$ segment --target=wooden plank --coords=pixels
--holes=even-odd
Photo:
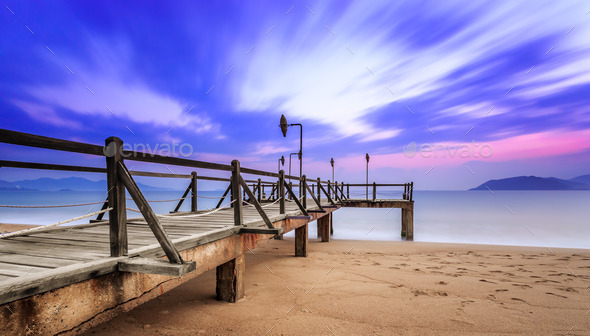
[[[274,228],[269,218],[252,192],[246,183],[240,175],[238,175],[238,176],[240,183],[246,192],[248,196],[251,199],[252,203],[267,226],[269,228]],[[259,194],[260,196],[260,191]]]
[[[118,270],[124,272],[144,273],[149,274],[155,274],[179,277],[196,270],[196,263],[193,261],[186,262],[182,264],[172,264],[168,261],[164,259],[134,257],[118,262]]]
[[[37,135],[8,130],[6,129],[0,129],[0,142],[25,146],[73,152],[94,155],[103,156],[104,154],[102,146],[94,145],[72,141],[59,139]]]
[[[283,232],[282,228],[275,228],[271,229],[269,228],[249,227],[242,227],[240,231],[241,234],[264,234],[277,235],[283,233]]]
[[[238,160],[232,160],[232,170],[231,193],[232,201],[234,202],[232,205],[234,217],[234,225],[239,226],[243,225],[242,196],[240,179],[241,177],[240,168],[240,164]]]
[[[118,162],[117,172],[119,177],[129,192],[137,206],[138,206],[142,214],[147,221],[151,229],[171,263],[182,264],[183,261],[177,250],[164,230],[161,225],[158,218],[151,208],[136,184],[130,175],[128,170],[122,162]]]
[[[23,255],[10,254],[6,254],[2,253],[4,254],[0,254],[0,262],[20,265],[31,266],[37,266],[42,267],[55,268],[65,266],[79,262],[80,261],[69,260],[54,258],[47,256],[37,256],[35,257]]]
[[[49,164],[28,162],[10,161],[4,160],[0,160],[0,167],[24,168],[29,169],[55,170],[62,171],[73,171],[84,172],[107,173],[105,168],[92,167],[76,166],[71,165]]]

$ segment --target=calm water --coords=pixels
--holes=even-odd
[[[414,195],[415,201],[414,225],[415,229],[415,241],[540,246],[590,248],[590,191],[495,191],[493,195],[488,191],[416,191]],[[334,214],[334,239],[400,240],[401,209],[350,209],[339,209]],[[0,192],[0,204],[39,205],[68,204],[101,201],[107,196],[104,192],[22,192]],[[53,209],[16,209],[0,208],[0,223],[48,224],[83,215],[100,209],[100,205]],[[182,192],[152,192],[145,195],[148,200],[163,200],[179,198]],[[151,203],[156,213],[166,213],[174,209],[175,202]],[[199,198],[199,210],[214,207],[218,200]],[[316,226],[313,222],[310,226],[310,237],[316,237]],[[222,194],[217,192],[203,192],[202,196],[213,197]],[[190,206],[187,200],[181,209],[188,210]],[[136,208],[130,200],[128,206]],[[135,217],[138,213],[128,213]],[[77,222],[85,223],[88,219]]]

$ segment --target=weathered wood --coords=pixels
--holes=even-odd
[[[251,227],[243,227],[239,230],[241,234],[263,234],[278,235],[283,233],[283,232],[282,228],[277,228]]]
[[[132,197],[144,217],[148,223],[149,226],[171,263],[182,264],[183,261],[176,248],[161,225],[158,218],[149,205],[125,166],[122,162],[118,162],[118,167],[117,171],[120,178]]]
[[[306,175],[302,175],[302,179],[300,182],[300,196],[302,199],[302,204],[303,208],[307,210],[307,189],[304,187],[302,186],[306,185]]]
[[[248,196],[252,202],[252,203],[267,226],[269,228],[274,228],[269,218],[260,204],[256,199],[253,193],[252,192],[249,188],[247,184],[240,175],[236,176],[238,177],[240,184],[244,189]]]
[[[196,270],[196,263],[192,261],[185,262],[181,264],[172,264],[168,261],[164,259],[148,258],[134,257],[136,258],[129,258],[118,262],[118,270],[124,272],[129,272],[151,274],[155,274],[179,277]]]
[[[191,181],[182,196],[174,210],[173,209],[172,213],[178,212],[188,194],[192,189],[192,181]]]
[[[307,257],[308,234],[308,224],[305,224],[295,229],[295,256],[298,257]]]
[[[407,241],[413,241],[414,235],[413,214],[413,203],[412,201],[412,206],[407,208],[403,208],[401,209],[402,213],[402,230],[405,228],[406,235],[405,236]],[[403,231],[402,234],[403,236]]]
[[[0,129],[0,142],[25,146],[73,152],[94,155],[103,156],[104,154],[103,147],[98,145],[94,145],[72,141],[59,139],[37,135],[13,131],[4,129]]]
[[[105,173],[108,171],[104,168],[93,167],[75,166],[71,165],[49,164],[26,162],[0,160],[0,167],[24,168],[27,169],[38,169],[49,170],[68,171],[89,172],[100,173]]]
[[[127,255],[128,249],[128,240],[126,228],[127,219],[126,214],[126,204],[125,187],[119,175],[119,164],[123,162],[122,152],[123,148],[123,144],[122,140],[116,137],[110,137],[105,140],[105,151],[107,170],[107,182],[109,206],[113,210],[109,210],[110,239],[110,251],[112,257],[117,257]]]
[[[317,219],[318,224],[318,228],[319,234],[317,235],[321,238],[321,242],[329,242],[330,240],[330,231],[332,219],[332,213],[330,213],[326,215]]]
[[[303,213],[306,216],[308,216],[307,210],[305,209],[296,196],[289,185],[286,185],[286,188],[289,194],[292,198],[292,200],[296,203],[299,208]]]
[[[333,205],[335,205],[335,203],[331,197],[330,196],[328,192],[326,192],[326,191],[321,183],[318,184],[318,189],[321,189],[327,197],[328,201]]]
[[[107,197],[101,208],[101,211],[107,209],[108,207],[108,195]],[[96,219],[98,221],[102,220],[104,216],[105,212],[99,213]]]
[[[238,160],[233,160],[232,163],[233,170],[232,171],[232,177],[231,186],[232,200],[233,202],[232,207],[234,210],[234,226],[243,226],[243,206],[242,202],[241,179],[240,164]]]
[[[187,178],[191,178],[191,175],[183,174],[164,173],[154,172],[134,171],[130,171],[131,175],[134,176],[154,177],[171,178],[181,178],[185,179]]]
[[[279,205],[280,203],[280,213],[283,214],[285,213],[286,200],[285,199],[285,175],[283,170],[280,170],[279,174],[278,195],[279,199],[280,197]]]
[[[373,183],[372,196],[372,200],[375,201],[377,197],[376,196],[376,184],[374,181]]]
[[[197,173],[198,172],[194,171],[191,174],[192,179],[191,182],[191,190],[192,194],[191,201],[191,211],[193,212],[197,211],[197,197],[198,199],[197,192]]]
[[[304,187],[308,192],[309,190],[310,195],[320,211],[324,211],[324,210],[319,200],[315,197],[313,189],[312,191],[309,186],[306,182],[306,180],[305,179]],[[309,213],[309,210],[308,211]]]
[[[244,254],[240,254],[238,257],[216,267],[216,296],[219,301],[236,302],[242,298],[243,298],[244,294],[245,261]]]
[[[225,199],[227,195],[231,190],[232,185],[230,182],[230,184],[220,199],[215,208],[219,208],[222,204],[222,203]]]

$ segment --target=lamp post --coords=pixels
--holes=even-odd
[[[284,156],[280,156],[282,157],[278,159],[278,170],[276,171],[280,172],[281,168],[280,170],[281,164],[283,167],[285,163],[285,159]]]
[[[330,163],[331,163],[332,171],[332,181],[335,181],[334,176],[334,158],[331,158]]]
[[[302,193],[301,181],[302,175],[302,124],[298,123],[290,124],[288,124],[286,118],[283,114],[280,119],[280,126],[283,136],[286,137],[288,127],[295,126],[299,126],[300,128],[300,149],[298,154],[300,162],[300,187],[299,189],[300,193],[300,197]]]
[[[369,154],[367,152],[366,155],[366,188],[366,198],[368,201],[368,181],[369,183],[368,174],[368,166],[370,158]]]
[[[289,156],[289,175],[291,175],[291,163],[292,155],[296,155],[299,153],[290,153]],[[289,178],[289,181],[291,181],[291,178]]]

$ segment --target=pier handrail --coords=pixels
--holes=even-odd
[[[372,187],[372,201],[376,201],[377,187],[404,187],[403,200],[413,201],[413,182],[402,184],[347,184],[322,180],[318,178],[310,186],[305,175],[299,176],[286,175],[282,169],[277,173],[250,168],[241,167],[239,161],[235,160],[230,165],[128,150],[124,150],[123,141],[115,137],[108,138],[102,146],[8,130],[0,128],[0,142],[4,143],[106,157],[106,168],[55,164],[0,160],[0,167],[7,167],[101,173],[107,174],[108,196],[101,210],[109,209],[109,216],[111,251],[112,257],[127,255],[127,213],[125,191],[129,192],[171,263],[183,263],[182,259],[161,225],[156,215],[134,181],[133,176],[176,178],[189,178],[190,182],[172,213],[178,212],[186,198],[191,198],[191,212],[197,212],[197,180],[205,180],[230,183],[216,207],[220,206],[231,191],[231,203],[234,213],[234,225],[243,226],[243,199],[255,207],[268,228],[273,228],[272,223],[264,211],[261,204],[263,200],[280,202],[280,213],[285,215],[287,194],[304,215],[308,216],[308,192],[319,210],[324,211],[321,202],[322,192],[331,205],[342,204],[350,200],[350,187]],[[126,160],[230,172],[231,178],[198,175],[195,170],[190,174],[181,174],[138,171],[130,171],[125,164]],[[242,174],[277,178],[277,181],[263,181],[260,177],[256,180],[245,179]],[[266,197],[266,187],[272,187],[271,193]],[[294,191],[296,187],[299,192],[299,198]],[[301,183],[292,184],[291,179]],[[96,219],[101,220],[104,212]],[[247,183],[252,183],[252,189]],[[346,195],[343,189],[346,185]]]

